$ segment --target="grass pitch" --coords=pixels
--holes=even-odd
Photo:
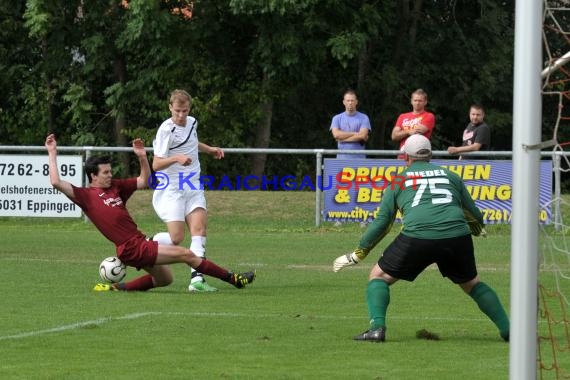
[[[338,273],[332,273],[332,260],[354,248],[362,232],[358,224],[347,224],[337,229],[330,224],[314,228],[314,192],[207,192],[209,210],[208,257],[220,265],[238,271],[256,269],[258,277],[250,287],[238,290],[216,279],[209,279],[210,283],[220,289],[217,293],[191,294],[187,293],[189,270],[181,264],[173,266],[175,281],[171,286],[142,293],[95,293],[90,290],[98,279],[98,264],[105,257],[114,255],[114,247],[88,223],[78,220],[0,218],[0,234],[3,238],[0,256],[0,277],[2,281],[2,305],[0,309],[0,379],[138,379],[142,378],[191,379],[497,379],[508,379],[508,345],[501,340],[494,326],[478,309],[474,302],[431,267],[413,283],[400,282],[391,287],[391,303],[388,313],[387,343],[354,342],[351,337],[367,329],[368,321],[364,294],[369,268],[396,233],[397,228],[381,243],[365,262]],[[480,277],[496,290],[508,311],[509,290],[510,230],[504,226],[490,226],[488,239],[475,239]],[[127,204],[142,231],[149,235],[165,230],[163,224],[154,214],[150,201],[151,192],[141,191]],[[439,336],[440,340],[417,339],[416,332],[423,329]],[[127,280],[138,276],[136,270],[128,268]]]

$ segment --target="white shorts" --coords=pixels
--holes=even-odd
[[[155,190],[153,194],[153,206],[158,216],[164,223],[175,221],[185,221],[185,217],[197,208],[202,208],[206,211],[206,201],[203,190],[192,190],[188,189],[184,190]]]

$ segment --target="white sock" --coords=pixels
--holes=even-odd
[[[173,245],[173,242],[168,232],[162,232],[155,235],[154,235],[152,239],[153,241],[157,241],[160,245]]]
[[[205,247],[206,237],[202,236],[192,236],[191,241],[190,250],[197,256],[201,257],[205,257]],[[194,274],[196,272],[192,267],[191,272],[192,274],[191,279],[191,283],[198,281],[204,281],[203,277],[200,273]]]

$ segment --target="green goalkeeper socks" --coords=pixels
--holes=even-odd
[[[477,304],[481,311],[489,317],[498,328],[502,337],[508,339],[510,328],[510,323],[506,313],[495,291],[485,283],[479,281],[471,290],[469,294]]]
[[[386,316],[387,310],[390,300],[390,294],[389,285],[384,280],[378,279],[374,279],[369,281],[367,286],[366,295],[367,302],[370,320],[371,329],[377,329],[381,327],[386,327]]]

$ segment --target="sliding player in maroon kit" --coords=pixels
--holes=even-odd
[[[126,179],[112,179],[111,160],[107,157],[90,157],[85,164],[85,171],[90,183],[89,187],[77,187],[60,178],[57,163],[57,146],[55,137],[52,133],[46,139],[45,144],[49,157],[49,172],[51,185],[60,191],[80,207],[104,236],[116,245],[117,257],[127,265],[149,272],[129,282],[117,284],[97,284],[93,290],[100,291],[123,290],[128,291],[145,291],[155,287],[167,286],[173,282],[172,270],[167,264],[184,263],[207,275],[215,277],[231,284],[238,288],[243,288],[255,279],[255,272],[234,273],[222,268],[208,260],[197,256],[189,249],[171,245],[161,245],[149,239],[139,230],[126,208],[126,202],[136,190],[146,188],[151,171],[143,142],[139,139],[133,140],[133,151],[138,157],[141,169],[139,177]]]

